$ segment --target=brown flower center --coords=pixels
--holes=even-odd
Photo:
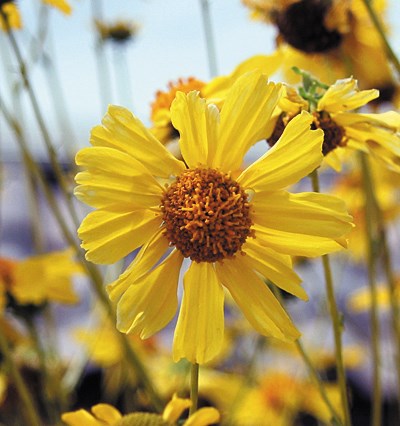
[[[184,171],[166,191],[161,201],[161,207],[165,229],[164,234],[171,244],[177,247],[185,257],[197,262],[213,262],[234,256],[241,248],[247,237],[253,236],[252,223],[250,216],[250,206],[247,195],[237,182],[232,179],[229,175],[213,169],[197,168]]]
[[[331,117],[329,113],[325,111],[313,112],[314,119],[310,127],[314,130],[319,128],[324,131],[324,136],[322,148],[322,152],[324,156],[339,146],[344,147],[347,143],[347,139],[345,129],[337,124]],[[272,147],[278,140],[281,136],[287,124],[295,116],[285,113],[281,113],[275,125],[275,127],[271,135],[267,140],[268,144]]]
[[[336,29],[330,30],[325,27],[324,21],[331,5],[331,1],[317,0],[302,0],[292,4],[282,12],[278,12],[274,18],[274,20],[279,29],[280,34],[287,43],[295,48],[308,53],[317,53],[326,52],[339,46],[342,40],[342,35]]]

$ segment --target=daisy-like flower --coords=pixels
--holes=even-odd
[[[319,166],[322,159],[321,147],[323,134],[321,130],[310,131],[312,117],[306,111],[290,122],[277,144],[257,161],[238,175],[245,153],[254,143],[265,138],[269,120],[281,95],[281,85],[267,82],[266,77],[257,71],[240,77],[228,92],[221,112],[213,105],[209,105],[195,91],[188,94],[178,92],[171,108],[171,118],[180,135],[180,148],[184,161],[179,161],[125,108],[110,106],[102,125],[94,128],[91,135],[92,147],[79,151],[75,161],[86,170],[77,174],[76,196],[97,209],[84,219],[78,231],[88,260],[97,263],[114,263],[141,245],[141,251],[124,273],[108,287],[109,296],[117,308],[117,328],[124,333],[139,333],[142,338],[147,338],[163,328],[172,320],[178,308],[177,289],[182,262],[185,258],[191,261],[184,278],[184,294],[175,331],[173,350],[174,361],[185,358],[192,362],[205,363],[217,355],[221,348],[224,330],[224,288],[228,290],[254,328],[261,334],[289,340],[298,339],[299,333],[262,278],[267,278],[281,288],[303,299],[307,299],[299,278],[292,270],[290,255],[315,256],[341,249],[345,242],[343,237],[353,226],[341,200],[331,196],[313,193],[291,194],[283,189],[296,182]]]
[[[23,260],[17,260],[4,258],[0,258],[0,307],[4,308],[7,300],[6,293],[10,294],[18,304],[23,305],[30,304],[39,305],[48,301],[71,304],[78,302],[78,296],[73,288],[72,281],[73,274],[82,273],[80,266],[72,260],[72,254],[70,250],[64,250],[66,251],[54,252],[29,257]]]
[[[324,130],[324,141],[322,150],[327,163],[337,171],[341,170],[342,161],[350,149],[363,151],[372,154],[378,160],[384,163],[393,170],[400,171],[400,114],[393,111],[382,113],[357,113],[353,111],[364,106],[379,96],[379,91],[375,89],[365,90],[358,90],[357,80],[350,78],[337,81],[331,86],[326,91],[318,101],[313,116],[313,126]],[[277,141],[288,122],[304,108],[309,108],[308,104],[298,97],[291,96],[291,91],[288,96],[281,104],[281,109],[276,111],[283,110],[277,120],[275,127],[268,139],[268,143],[272,146]]]
[[[151,119],[153,126],[151,131],[158,140],[165,144],[180,136],[172,124],[170,111],[171,105],[178,91],[188,93],[194,90],[199,91],[202,97],[215,104],[221,107],[227,91],[240,76],[246,73],[257,69],[268,75],[275,73],[281,63],[280,52],[269,55],[257,55],[253,56],[239,64],[230,74],[216,77],[207,83],[196,78],[192,77],[179,79],[175,82],[169,82],[167,91],[157,91],[155,99],[151,105]]]
[[[137,412],[129,414],[123,416],[117,409],[108,404],[97,404],[91,408],[92,413],[82,409],[77,411],[64,413],[61,418],[68,426],[135,426],[145,425],[162,426],[171,426],[176,425],[178,420],[185,410],[191,406],[191,401],[188,399],[180,398],[174,395],[172,399],[169,401],[161,415],[150,413],[145,413]],[[182,423],[182,426],[207,426],[216,423],[220,420],[220,414],[214,407],[205,407],[198,410]]]
[[[292,66],[296,66],[309,72],[318,77],[322,81],[331,83],[350,74],[355,75],[360,82],[361,87],[366,89],[374,87],[379,89],[387,96],[380,101],[390,101],[395,93],[395,84],[382,42],[370,18],[362,0],[242,0],[243,3],[251,9],[253,18],[276,26],[278,35],[277,40],[278,48],[282,58],[282,68],[286,81],[295,83],[297,77],[291,71]],[[374,0],[374,7],[378,16],[383,16],[386,9],[386,0]],[[365,61],[366,56],[369,60]]]

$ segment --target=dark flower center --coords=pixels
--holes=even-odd
[[[324,23],[325,17],[331,5],[331,1],[317,0],[302,0],[291,5],[283,12],[277,14],[274,18],[274,20],[279,29],[280,34],[287,43],[297,49],[307,53],[317,53],[326,52],[339,46],[342,40],[342,35],[336,30],[331,30],[326,28]]]
[[[226,174],[214,169],[197,168],[184,171],[166,191],[161,201],[161,207],[165,229],[164,234],[171,244],[179,249],[185,257],[197,262],[213,262],[232,257],[239,251],[248,237],[254,235],[251,229],[252,223],[250,216],[250,206],[247,195],[236,181]]]

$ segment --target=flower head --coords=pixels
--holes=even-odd
[[[104,41],[110,40],[116,43],[123,44],[131,40],[135,36],[138,31],[139,27],[136,23],[130,21],[120,20],[108,24],[102,21],[96,20],[95,22],[95,26],[99,35],[100,39]]]
[[[117,308],[117,328],[124,333],[139,333],[142,338],[147,338],[164,327],[172,320],[178,308],[177,290],[179,275],[184,257],[191,263],[184,277],[184,293],[174,337],[173,359],[186,358],[192,362],[204,363],[215,357],[221,349],[224,330],[224,288],[228,290],[254,328],[261,334],[291,340],[298,338],[299,333],[261,277],[268,278],[278,286],[303,299],[307,298],[299,279],[292,269],[290,255],[314,256],[338,250],[345,244],[343,237],[352,227],[343,203],[335,197],[313,193],[291,194],[283,190],[314,170],[321,162],[322,130],[309,130],[313,118],[305,111],[289,123],[278,143],[257,161],[239,174],[245,153],[256,142],[266,137],[269,120],[281,94],[281,85],[268,82],[263,74],[254,71],[239,78],[228,92],[221,111],[201,98],[198,92],[178,93],[171,107],[171,120],[180,135],[180,147],[184,162],[174,158],[137,118],[123,108],[111,106],[101,125],[93,128],[91,138],[92,147],[81,150],[76,157],[77,164],[86,168],[75,177],[79,185],[75,191],[78,198],[97,209],[84,219],[78,231],[88,260],[98,263],[113,263],[140,246],[139,254],[123,274],[108,287],[109,296]]]
[[[337,171],[341,170],[342,159],[348,149],[359,150],[370,153],[393,170],[400,171],[400,138],[399,134],[400,124],[400,114],[393,111],[382,113],[358,113],[353,111],[367,104],[379,96],[379,91],[374,89],[366,90],[358,90],[357,80],[348,78],[337,81],[327,89],[318,101],[313,113],[313,127],[322,129],[324,133],[324,140],[322,149],[326,162]],[[309,105],[289,91],[285,102],[281,103],[282,112],[278,118],[274,129],[268,139],[270,145],[274,144],[279,137],[286,124],[304,108],[309,108]]]

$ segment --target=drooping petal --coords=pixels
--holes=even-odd
[[[106,423],[106,424],[113,425],[119,420],[123,417],[122,416],[121,414],[117,409],[112,406],[108,404],[101,403],[96,405],[91,408],[91,410],[95,415],[98,419]]]
[[[92,145],[97,146],[110,147],[127,153],[143,164],[149,171],[153,175],[167,178],[171,175],[177,175],[185,169],[184,163],[176,159],[150,132],[131,112],[124,108],[112,105],[110,105],[107,112],[102,121],[103,125],[94,127],[92,130],[90,140]]]
[[[266,284],[261,280],[257,274],[244,263],[240,257],[227,260],[222,263],[217,263],[216,268],[218,276],[222,283],[227,288],[247,319],[257,332],[263,335],[275,337],[282,340],[296,340],[300,334],[285,311]]]
[[[293,271],[292,264],[290,256],[281,254],[269,248],[258,244],[257,238],[255,239],[248,239],[242,248],[243,252],[247,254],[241,259],[248,267],[254,269],[280,288],[298,297],[303,300],[308,300],[308,297],[305,291],[300,285],[301,281],[300,277]]]
[[[175,423],[186,409],[190,407],[192,404],[191,400],[186,398],[182,398],[178,397],[176,393],[175,393],[164,409],[162,417],[164,421],[171,423]]]
[[[254,212],[252,216],[254,222],[258,225],[269,229],[280,230],[285,232],[317,236],[329,238],[337,238],[350,232],[353,227],[352,222],[352,217],[348,214],[344,201],[334,196],[326,194],[304,192],[299,194],[294,194],[284,191],[277,191],[273,192],[262,192],[255,195],[252,201]]]
[[[86,259],[94,263],[105,264],[114,263],[145,243],[150,238],[154,235],[161,224],[161,219],[155,215],[152,211],[142,209],[140,210],[124,213],[120,213],[104,210],[97,210],[88,214],[81,224],[78,230],[78,235],[82,242],[81,246],[86,250]]]
[[[372,125],[396,131],[400,130],[400,114],[394,111],[389,111],[382,113],[339,113],[332,116],[335,122],[339,125],[345,127],[354,125],[358,123],[368,123]]]
[[[63,422],[64,422],[69,426],[99,426],[102,424],[97,420],[96,420],[92,414],[83,409],[80,409],[75,411],[63,413],[61,417]]]
[[[231,74],[224,76],[219,76],[213,79],[201,89],[201,94],[210,101],[223,99],[226,97],[226,93],[239,77],[245,74],[245,73],[257,70],[268,76],[274,74],[282,62],[282,54],[278,49],[275,52],[269,55],[255,55],[244,61],[237,66]]]
[[[282,91],[281,85],[267,82],[266,76],[258,72],[252,72],[244,75],[237,80],[228,93],[223,106],[220,117],[220,124],[218,144],[215,151],[211,166],[215,168],[219,168],[226,172],[238,170],[241,165],[245,154],[251,146],[267,136],[268,127],[268,123],[273,111],[277,104]]]
[[[219,118],[219,113],[217,109],[214,105],[207,105],[205,99],[200,98],[199,92],[193,91],[187,94],[178,91],[171,107],[171,119],[174,127],[179,131],[180,137],[180,147],[182,155],[187,165],[191,168],[195,168],[201,164],[205,165],[209,165],[209,151],[213,152],[217,144],[217,129]]]
[[[312,122],[312,116],[308,113],[304,111],[289,122],[277,143],[266,153],[262,157],[252,164],[239,176],[238,181],[243,187],[253,189],[255,192],[260,191],[269,191],[283,188],[295,183],[318,167],[323,159],[322,151],[323,133],[322,129],[310,130],[310,126]]]
[[[174,337],[173,354],[174,361],[178,361],[182,358],[186,358],[189,362],[202,364],[208,362],[220,352],[223,343],[224,325],[224,314],[223,310],[224,298],[223,288],[219,282],[215,272],[213,264],[205,262],[197,263],[193,261],[184,278],[184,293]]]
[[[346,242],[342,236],[334,240],[329,238],[292,233],[259,227],[254,225],[257,240],[259,244],[273,249],[280,253],[295,256],[315,257],[341,250],[346,247]]]
[[[375,89],[365,90],[359,91],[358,89],[357,80],[350,78],[337,80],[336,83],[330,86],[318,103],[318,111],[326,111],[330,113],[335,112],[353,110],[358,108],[379,97],[379,91]]]
[[[163,236],[164,228],[160,228],[140,250],[134,260],[122,274],[114,282],[107,285],[107,290],[110,300],[115,304],[118,302],[123,293],[127,290],[130,285],[134,285],[137,281],[140,278],[151,270],[168,250],[169,244],[168,240]]]
[[[217,409],[213,407],[202,407],[194,413],[185,421],[184,426],[207,426],[218,423],[220,419],[220,415]]]
[[[178,306],[177,289],[179,274],[183,258],[179,251],[174,250],[164,261],[153,270],[142,276],[131,285],[120,298],[117,307],[117,327],[121,332],[130,333],[139,333],[142,339],[146,339],[160,330],[170,322],[175,314]]]

